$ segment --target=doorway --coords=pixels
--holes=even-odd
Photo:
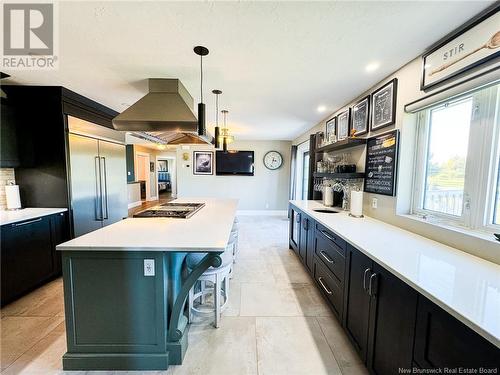
[[[136,152],[135,161],[136,170],[135,173],[137,181],[139,181],[141,185],[141,198],[142,202],[151,200],[151,194],[149,173],[150,167],[150,158],[149,154],[141,152]]]
[[[170,155],[160,155],[156,157],[157,173],[157,186],[158,196],[160,201],[167,201],[176,198],[177,194],[176,175],[176,163],[175,154]]]
[[[297,146],[296,170],[295,181],[295,193],[293,199],[300,200],[307,200],[308,195],[309,177],[309,156],[310,158],[309,150],[310,142],[306,141]]]

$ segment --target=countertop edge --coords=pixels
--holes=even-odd
[[[297,205],[289,200],[289,204],[308,214],[318,222],[334,232],[347,242],[389,271],[408,285],[442,308],[453,316],[496,346],[500,349],[500,337],[497,337],[483,328],[475,322],[463,315],[452,306],[449,305],[398,271],[387,264],[387,263],[375,256],[369,251],[345,236],[336,229],[331,228],[329,224],[323,220],[311,209],[306,209]],[[376,219],[370,218],[390,227],[399,228],[390,224],[388,224]],[[442,244],[442,245],[459,252],[464,253],[461,250],[452,248],[450,246]],[[427,238],[414,233],[413,234],[428,240],[430,239]],[[400,228],[403,232],[407,230]],[[466,254],[472,256],[474,255],[468,254]]]
[[[74,246],[68,247],[61,245],[56,246],[56,251],[79,252],[77,251],[108,252],[174,252],[197,253],[213,253],[224,252],[226,248],[206,248],[208,247],[200,248],[166,248],[150,247],[152,248],[144,247],[110,247],[104,248],[84,246]]]
[[[55,214],[68,211],[68,208],[40,208],[28,207],[30,208],[25,208],[21,210],[16,211],[12,211],[2,210],[3,212],[15,214],[16,213],[25,214],[27,215],[21,218],[8,219],[5,221],[0,222],[0,226],[9,225],[7,224],[12,224],[28,220]],[[35,212],[29,213],[31,212],[23,210],[30,210],[32,209],[37,209],[48,210],[45,212]]]

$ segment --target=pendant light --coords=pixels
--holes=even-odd
[[[203,102],[203,56],[209,55],[209,50],[203,46],[197,46],[193,49],[196,54],[200,56],[200,93],[201,91],[200,99],[200,103],[198,103],[198,135],[202,136],[206,135],[205,114],[205,105]]]
[[[220,130],[218,122],[219,104],[219,95],[223,92],[220,90],[213,90],[212,93],[215,94],[216,98],[216,124],[214,134],[215,143],[215,147],[216,149],[221,147],[220,143]]]
[[[228,136],[227,125],[227,115],[228,111],[227,110],[223,110],[221,111],[224,117],[224,126],[222,134],[222,138],[223,148],[224,153],[227,153],[227,145],[228,141],[227,136]]]

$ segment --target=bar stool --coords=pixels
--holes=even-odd
[[[237,218],[235,218],[231,232],[229,242],[233,244],[233,263],[236,263],[236,260],[239,249],[238,244],[239,231],[238,222]]]
[[[221,254],[222,264],[218,267],[211,267],[200,276],[198,280],[200,284],[200,291],[195,293],[195,286],[190,290],[188,300],[188,321],[192,322],[193,312],[202,315],[207,315],[215,313],[215,320],[214,325],[217,329],[220,325],[221,313],[226,309],[229,298],[229,275],[232,271],[233,257],[233,246],[229,242],[225,251]],[[201,261],[206,254],[204,253],[187,254],[186,261],[187,267],[191,269],[195,268],[197,264]],[[202,310],[194,306],[195,301],[200,298],[200,305],[205,305],[206,296],[212,294],[214,302],[214,307],[212,311],[206,309]],[[206,288],[207,281],[213,284],[213,288]],[[225,303],[221,303],[223,297]]]

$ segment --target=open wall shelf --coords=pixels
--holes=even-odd
[[[367,143],[367,139],[363,138],[349,138],[345,140],[344,140],[318,148],[314,151],[317,153],[330,152],[338,151],[343,149],[357,146],[366,144]]]
[[[324,177],[334,179],[361,179],[365,178],[365,174],[364,172],[344,173],[324,173],[314,172],[313,175],[315,178],[319,178]]]

